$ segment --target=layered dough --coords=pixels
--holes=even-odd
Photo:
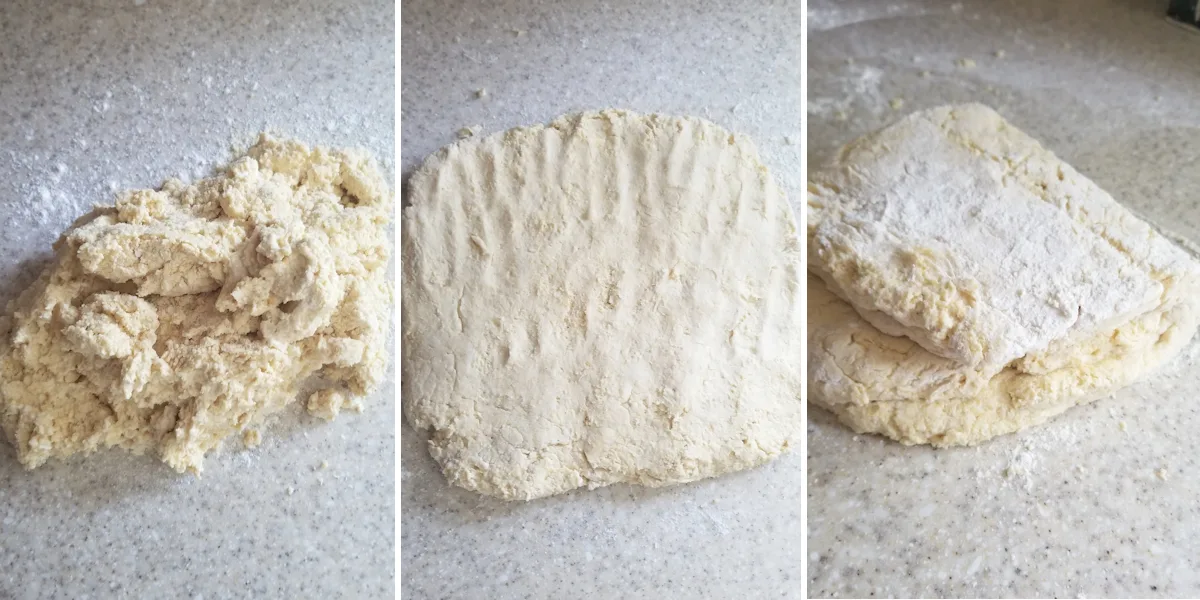
[[[881,433],[906,443],[971,444],[1042,421],[1074,405],[1106,396],[1170,359],[1194,334],[1200,309],[1200,264],[1115,202],[1108,194],[983,105],[964,105],[922,111],[845,147],[828,167],[812,175],[809,188],[809,365],[810,401],[830,409],[857,431]]]
[[[9,306],[12,315],[0,329],[0,424],[26,467],[109,446],[157,453],[175,470],[201,471],[204,455],[233,433],[259,439],[255,428],[292,401],[307,383],[318,387],[311,400],[313,412],[333,416],[348,397],[360,398],[379,386],[387,361],[385,343],[391,294],[385,276],[390,253],[386,232],[392,197],[373,160],[361,152],[331,151],[265,137],[215,177],[189,184],[170,179],[160,190],[137,190],[121,194],[113,205],[101,206],[78,220],[55,244],[56,258],[38,280]]]

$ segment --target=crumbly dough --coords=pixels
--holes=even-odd
[[[309,398],[306,406],[309,413],[327,420],[333,420],[344,408],[358,413],[363,409],[359,399],[349,397],[343,391],[335,389],[324,389],[313,393]]]
[[[403,303],[404,411],[414,428],[431,430],[429,449],[450,483],[505,499],[531,499],[575,489],[627,482],[656,486],[705,478],[765,463],[798,441],[802,424],[800,241],[789,205],[748,140],[706,121],[608,110],[562,117],[550,124],[460,142],[431,157],[411,178],[411,206],[405,210]]]
[[[858,432],[879,432],[906,443],[970,444],[1040,422],[1075,405],[1109,395],[1173,357],[1194,334],[1200,314],[1200,264],[1117,203],[1100,188],[983,105],[964,105],[921,111],[845,147],[830,167],[814,174],[809,183],[809,268],[808,308],[810,400],[830,409]]]
[[[0,424],[26,467],[35,468],[47,460],[113,447],[156,452],[175,470],[200,472],[204,455],[233,433],[244,432],[247,445],[258,444],[257,425],[290,402],[313,375],[345,394],[365,396],[380,384],[387,362],[385,343],[391,294],[385,274],[390,253],[386,230],[393,197],[373,160],[362,152],[328,150],[265,137],[215,177],[189,184],[169,179],[160,190],[136,190],[121,194],[113,206],[100,206],[77,221],[55,244],[56,259],[34,284],[9,305],[12,316],[0,341]]]

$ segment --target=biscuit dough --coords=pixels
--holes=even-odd
[[[1106,396],[1172,358],[1194,334],[1200,314],[1200,264],[1117,203],[1100,188],[986,107],[966,104],[919,112],[845,147],[829,167],[810,177],[808,207],[809,266],[811,273],[808,296],[810,400],[830,409],[858,432],[879,432],[906,443],[970,444],[1040,422],[1075,405]]]
[[[414,428],[432,431],[428,449],[452,484],[507,499],[532,499],[586,486],[592,488],[620,482],[657,486],[709,477],[765,463],[799,440],[802,423],[800,242],[790,207],[749,141],[706,121],[608,110],[562,117],[550,124],[462,141],[432,156],[411,178],[411,206],[405,210],[403,303],[404,411]]]
[[[169,179],[160,190],[136,190],[121,194],[113,205],[99,207],[79,219],[55,244],[56,258],[35,283],[8,306],[12,315],[0,329],[0,424],[25,467],[34,468],[48,460],[113,447],[156,452],[175,470],[200,472],[205,454],[235,432],[257,441],[256,426],[294,400],[305,384],[319,385],[310,406],[336,413],[332,400],[368,394],[380,384],[387,362],[385,343],[391,294],[385,275],[390,254],[387,232],[392,197],[374,162],[363,153],[325,150],[265,137],[215,177],[189,184]]]

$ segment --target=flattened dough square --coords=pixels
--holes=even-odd
[[[430,452],[452,484],[505,499],[531,499],[575,489],[624,482],[655,486],[691,481],[759,465],[779,455],[798,439],[803,425],[800,368],[802,333],[800,240],[790,207],[748,140],[703,120],[608,110],[565,116],[545,126],[516,129],[481,139],[464,140],[429,158],[411,178],[411,206],[405,210],[403,312],[404,412],[413,427],[431,431]]]

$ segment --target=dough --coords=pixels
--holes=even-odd
[[[831,410],[857,431],[881,433],[906,443],[972,444],[1040,422],[1077,404],[1107,396],[1170,359],[1193,336],[1200,313],[1200,263],[1116,203],[1107,193],[986,107],[972,104],[921,111],[845,147],[829,167],[810,177],[808,239],[810,275],[808,296],[810,400]]]
[[[450,483],[505,499],[532,499],[586,486],[592,488],[620,482],[657,486],[709,477],[765,463],[799,440],[801,428],[800,244],[791,210],[749,141],[702,120],[608,110],[562,117],[550,124],[460,142],[431,157],[411,178],[411,206],[405,210],[403,303],[404,411],[414,428],[431,430],[429,449]]]
[[[391,293],[385,276],[390,252],[386,229],[392,204],[390,192],[373,161],[363,153],[325,150],[265,137],[217,176],[190,185],[171,179],[159,190],[136,190],[121,194],[113,206],[100,206],[77,221],[55,244],[56,259],[34,284],[8,306],[12,314],[0,337],[0,424],[26,467],[104,447],[122,447],[136,452],[155,451],[175,470],[201,472],[204,455],[233,433],[243,432],[246,440],[258,440],[257,425],[295,399],[302,386],[318,375],[320,387],[338,391],[317,391],[309,406],[329,407],[336,394],[367,395],[380,384],[387,362],[385,342]]]

